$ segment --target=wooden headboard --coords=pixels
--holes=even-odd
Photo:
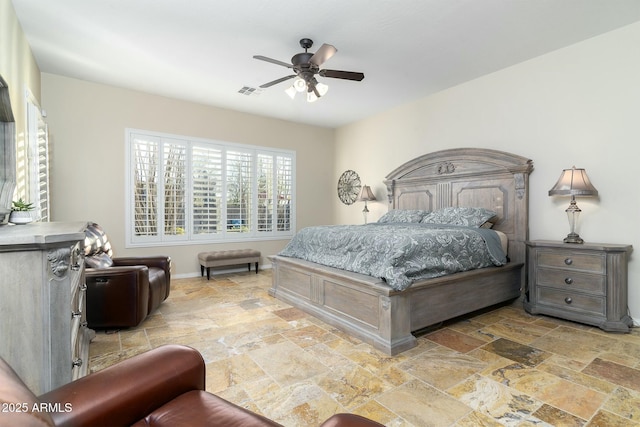
[[[434,210],[445,207],[483,207],[497,212],[498,218],[493,228],[506,234],[509,239],[508,255],[512,262],[524,262],[526,255],[525,242],[528,238],[528,205],[529,175],[533,169],[533,162],[527,158],[496,150],[472,148],[457,148],[430,153],[414,159],[400,166],[387,175],[384,181],[388,192],[389,209],[417,209]]]

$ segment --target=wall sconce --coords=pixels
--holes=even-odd
[[[586,173],[585,169],[577,168],[574,166],[570,169],[564,169],[560,177],[555,185],[549,192],[549,196],[571,196],[571,201],[569,206],[566,211],[570,227],[570,232],[563,241],[566,243],[575,243],[580,244],[584,242],[576,232],[576,226],[581,211],[577,206],[575,196],[598,196],[598,191],[591,183]]]
[[[363,211],[364,223],[367,224],[367,216],[369,212],[367,204],[368,201],[375,201],[376,199],[369,185],[364,185],[361,189],[360,193],[358,197],[357,201],[364,201],[365,205]]]

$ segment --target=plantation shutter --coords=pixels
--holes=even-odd
[[[251,227],[252,183],[252,154],[249,152],[235,151],[229,150],[226,154],[226,185],[226,231],[236,233],[246,233],[250,231]]]
[[[277,156],[277,161],[276,178],[277,184],[276,188],[277,210],[276,214],[278,231],[291,231],[291,203],[293,194],[293,161],[292,157],[286,156]]]
[[[49,188],[49,174],[48,129],[41,110],[37,103],[30,93],[31,92],[27,92],[27,130],[28,152],[27,156],[28,161],[18,161],[18,165],[25,165],[28,171],[28,201],[32,203],[34,208],[33,218],[43,222],[49,221],[50,217]],[[19,189],[19,194],[26,192],[26,189]],[[19,171],[19,175],[25,174],[25,171]]]
[[[274,214],[273,210],[274,204],[273,196],[274,192],[274,159],[272,155],[258,154],[258,174],[257,211],[257,232],[269,232],[273,231],[273,222]]]
[[[49,163],[48,140],[48,128],[41,114],[38,115],[37,138],[37,152],[36,181],[35,186],[37,194],[37,204],[40,221],[47,222],[50,218],[49,187]]]
[[[133,135],[132,139],[133,157],[132,155],[133,167],[133,186],[134,210],[133,214],[134,228],[134,236],[158,236],[158,193],[159,153],[160,139],[156,137],[141,135]]]
[[[164,156],[163,155],[164,171],[163,187],[164,203],[164,236],[180,236],[185,234],[186,226],[186,169],[187,165],[186,156],[186,142],[175,140],[163,140]]]
[[[198,146],[194,146],[192,152],[192,171],[193,187],[192,208],[193,214],[192,218],[194,235],[208,235],[221,233],[221,220],[223,204],[223,158],[222,149]]]

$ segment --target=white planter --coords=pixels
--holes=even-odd
[[[9,218],[9,222],[18,225],[23,224],[27,224],[33,221],[32,215],[30,211],[12,211],[10,214]]]

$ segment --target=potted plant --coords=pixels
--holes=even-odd
[[[16,201],[12,201],[11,212],[9,218],[9,222],[16,224],[25,224],[29,223],[33,221],[31,214],[31,212],[34,208],[33,203],[29,203],[25,202],[21,197]]]

